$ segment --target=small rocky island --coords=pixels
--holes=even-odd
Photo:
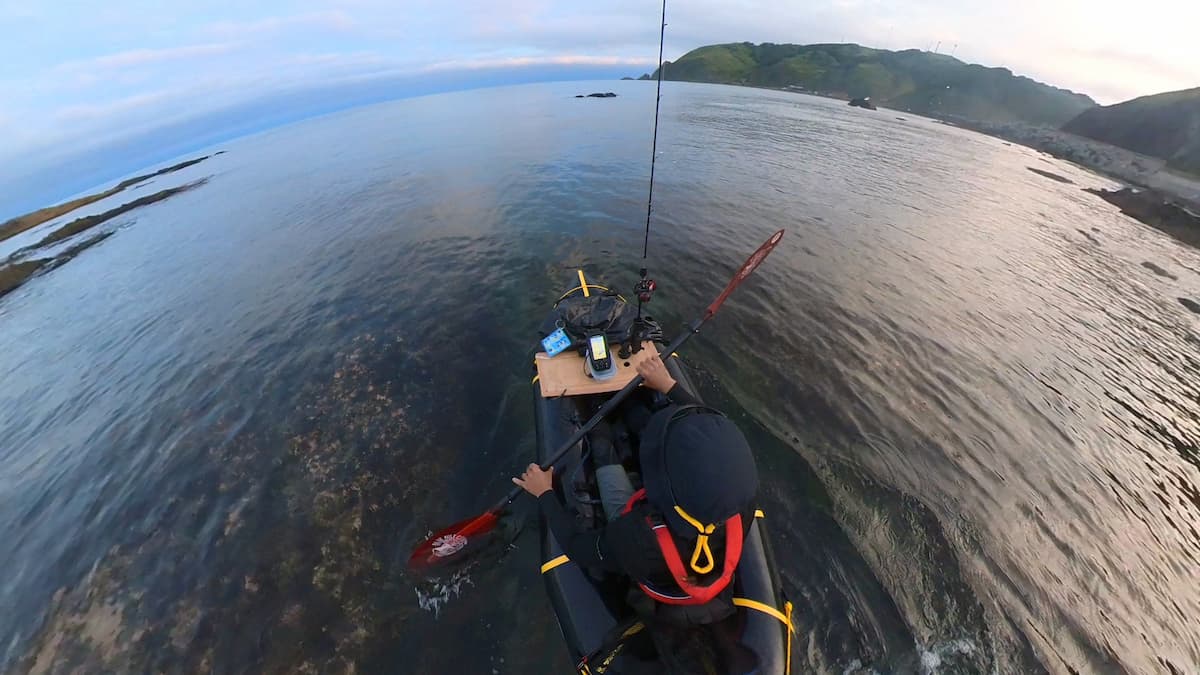
[[[604,92],[602,93],[593,93],[586,95],[576,95],[575,98],[610,98],[618,96],[613,92]]]

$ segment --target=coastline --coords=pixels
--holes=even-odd
[[[1022,145],[1103,175],[1136,188],[1155,191],[1193,209],[1200,209],[1200,176],[1190,175],[1166,167],[1166,160],[1145,155],[1061,130],[1022,123],[995,123],[979,122],[953,116],[931,117],[967,129]]]
[[[1167,168],[1165,160],[1140,154],[1129,150],[1053,128],[1020,122],[1000,123],[982,122],[948,114],[943,115],[890,107],[885,104],[878,104],[880,110],[912,115],[955,126],[1025,146],[1137,188],[1157,191],[1167,197],[1180,201],[1193,210],[1200,209],[1200,175],[1191,175]],[[845,102],[852,99],[844,92],[829,92],[805,89],[795,86],[776,87],[727,82],[701,82],[708,84],[721,84],[812,96]]]
[[[976,121],[953,115],[940,115],[884,106],[878,110],[916,116],[1024,146],[1119,182],[1126,186],[1116,190],[1084,190],[1121,209],[1122,213],[1187,245],[1200,248],[1200,175],[1192,175],[1168,168],[1166,161],[1054,128],[1019,122],[997,123]],[[846,102],[852,100],[845,93],[808,90],[796,86],[776,87],[731,83],[713,83],[813,96]],[[1071,183],[1060,176],[1031,167],[1026,168],[1052,180]]]

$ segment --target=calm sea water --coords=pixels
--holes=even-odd
[[[545,673],[570,671],[540,579],[532,514],[523,503],[511,521],[526,528],[506,555],[444,580],[413,580],[403,570],[408,550],[425,532],[486,507],[534,452],[528,357],[542,313],[584,266],[591,278],[629,289],[639,266],[653,92],[648,82],[532,85],[399,101],[312,120],[220,146],[227,152],[142,189],[149,191],[211,175],[207,185],[115,220],[116,235],[0,301],[0,670],[47,672],[388,672]],[[1031,151],[901,113],[852,109],[833,101],[749,89],[665,84],[651,268],[661,287],[652,309],[670,327],[693,318],[758,242],[781,226],[789,230],[782,246],[682,356],[699,371],[704,394],[735,416],[755,442],[765,481],[762,498],[799,625],[794,657],[809,670],[839,673],[977,672],[1196,673],[1200,664],[1200,319],[1178,299],[1200,300],[1200,253],[1126,218],[1080,188],[1109,182]],[[1054,170],[1076,182],[1060,185],[1025,169]],[[596,89],[618,91],[616,100],[573,99]],[[86,209],[96,213],[128,199],[128,192]]]

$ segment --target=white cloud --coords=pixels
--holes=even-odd
[[[1078,73],[1086,88],[1098,100],[1105,103],[1111,103],[1132,98],[1149,93],[1176,90],[1200,86],[1200,63],[1182,62],[1124,48],[1096,48],[1098,49],[1066,50],[1056,64],[1072,72]]]
[[[610,66],[625,65],[642,67],[656,65],[656,60],[646,57],[600,56],[572,54],[555,55],[489,58],[459,59],[438,62],[421,67],[418,72],[437,72],[455,70],[469,70],[515,68],[552,65],[567,66]]]
[[[446,60],[428,63],[400,60],[372,52],[290,54],[238,70],[218,69],[195,73],[178,86],[137,92],[107,100],[91,100],[63,105],[34,117],[27,114],[22,115],[27,131],[20,144],[13,143],[7,150],[16,154],[53,155],[59,150],[101,138],[111,141],[184,120],[194,119],[267,97],[337,86],[456,72],[517,69],[536,66],[628,66],[632,69],[649,70],[654,66],[651,58],[580,54],[562,54],[539,56],[509,56]]]
[[[388,77],[538,66],[612,66],[636,74],[652,70],[657,52],[659,6],[645,0],[610,0],[594,4],[558,3],[547,0],[462,0],[453,4],[438,0],[300,0],[304,9],[258,4],[251,10],[268,16],[191,5],[165,6],[145,0],[116,0],[104,6],[103,28],[57,5],[0,1],[0,15],[33,6],[43,22],[57,27],[53,38],[0,21],[0,61],[9,66],[0,78],[9,150],[17,136],[60,142],[69,135],[117,133],[185,113],[193,114],[294,88],[308,88]],[[1102,102],[1200,84],[1200,46],[1185,37],[1200,18],[1200,2],[1176,11],[1183,20],[1161,21],[1170,0],[1143,0],[1145,11],[1126,12],[1113,0],[1095,0],[1096,6],[1082,6],[1083,0],[1014,0],[1005,6],[976,0],[904,0],[826,0],[801,7],[775,0],[690,0],[667,5],[667,59],[672,59],[697,46],[717,42],[854,42],[893,49],[941,47],[965,60],[1006,67],[1039,80],[1091,94]],[[58,62],[64,53],[100,55]]]
[[[159,87],[179,72],[196,73],[220,68],[219,62],[243,49],[244,43],[215,43],[189,44],[167,48],[139,48],[62,62],[47,68],[44,72],[14,72],[20,79],[0,82],[0,86],[13,91],[6,101],[10,113],[29,107],[36,115],[39,101],[52,101],[61,106],[73,102],[88,104],[109,98],[136,94]]]
[[[201,58],[225,54],[235,50],[238,45],[231,43],[208,43],[156,49],[143,48],[124,51],[91,58],[60,63],[55,69],[61,72],[72,71],[87,71],[117,69],[159,64],[166,62]]]
[[[323,70],[366,69],[381,67],[395,67],[400,63],[396,59],[387,57],[376,52],[367,52],[339,52],[305,53],[294,54],[282,57],[276,62],[272,70],[283,69],[311,69],[315,71]]]
[[[170,101],[178,96],[178,90],[161,90],[133,95],[105,102],[75,104],[61,107],[51,115],[52,123],[74,124],[107,120],[139,111]]]
[[[205,34],[227,38],[237,38],[260,37],[300,28],[317,29],[335,32],[344,32],[354,30],[359,26],[358,22],[345,12],[340,10],[331,10],[288,16],[274,16],[248,21],[224,21],[214,22],[201,27],[200,31]]]

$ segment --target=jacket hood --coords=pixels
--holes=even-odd
[[[676,505],[704,524],[718,524],[749,507],[758,489],[757,470],[752,451],[743,434],[731,420],[712,411],[697,410],[676,413],[666,424],[664,442],[645,444],[641,460],[646,496],[651,505],[664,516],[673,532],[680,534],[694,534],[696,529],[675,511]]]

